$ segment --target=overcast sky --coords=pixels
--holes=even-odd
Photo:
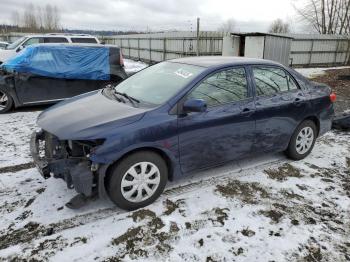
[[[54,4],[59,8],[61,15],[61,24],[64,28],[75,29],[118,30],[145,30],[148,28],[154,31],[175,29],[180,30],[194,30],[196,17],[201,17],[201,29],[206,30],[215,30],[226,20],[232,18],[236,20],[236,27],[237,31],[265,31],[272,20],[279,18],[290,20],[295,16],[295,12],[291,3],[293,0],[182,0],[0,0],[0,23],[11,24],[12,20],[10,15],[16,10],[21,14],[28,3],[44,6],[48,3]]]

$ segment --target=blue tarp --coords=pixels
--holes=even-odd
[[[24,49],[14,57],[1,65],[6,71],[14,72],[13,71],[33,74],[43,76],[56,78],[73,79],[106,80],[110,80],[109,48],[102,46],[85,46],[63,45],[33,45],[27,47]]]

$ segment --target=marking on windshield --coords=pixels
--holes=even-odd
[[[187,71],[181,68],[174,72],[175,74],[186,79],[192,76],[194,74],[192,73]]]

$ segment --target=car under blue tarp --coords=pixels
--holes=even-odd
[[[47,77],[70,79],[103,80],[110,80],[110,62],[109,55],[110,49],[106,46],[94,46],[60,45],[47,45],[39,44],[29,46],[24,49],[14,57],[1,65],[2,69],[9,72],[14,72],[27,73]]]

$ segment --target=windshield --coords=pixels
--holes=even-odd
[[[156,106],[163,104],[183,88],[198,75],[206,69],[202,67],[184,64],[168,62],[163,62],[147,68],[128,78],[115,87],[118,92],[126,94],[141,101],[141,102]]]
[[[21,44],[26,38],[27,37],[22,37],[18,39],[14,42],[6,47],[6,49],[10,50],[14,49],[20,45],[18,44]]]

